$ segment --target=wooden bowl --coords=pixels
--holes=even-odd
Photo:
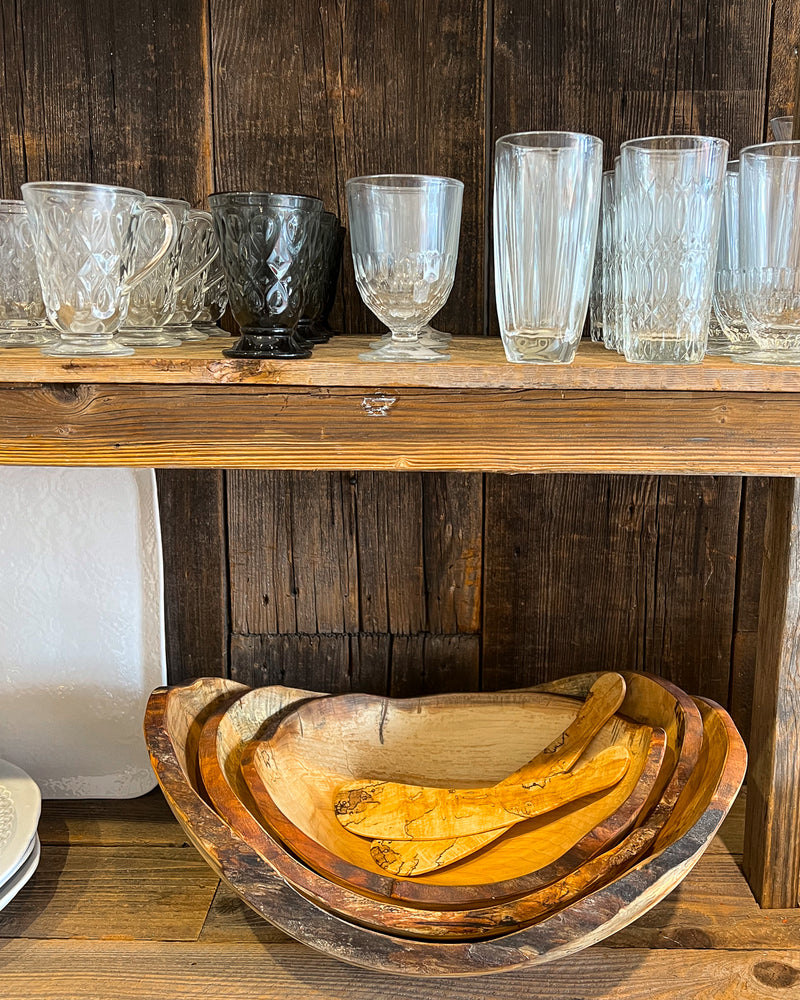
[[[568,867],[545,888],[540,888],[517,900],[466,909],[420,909],[401,904],[389,897],[366,897],[363,893],[332,883],[315,871],[299,867],[296,859],[271,833],[250,797],[237,766],[243,749],[269,722],[268,713],[284,714],[292,699],[303,702],[312,693],[272,687],[253,690],[209,716],[203,727],[199,743],[200,770],[214,806],[231,828],[309,898],[332,912],[366,926],[419,937],[446,938],[486,937],[527,925],[555,907],[564,906],[603,878],[606,866],[612,863],[613,853],[607,855],[604,861],[576,874],[577,864]],[[662,734],[655,741],[651,777],[638,794],[639,802],[644,801],[662,755],[664,739]],[[597,831],[592,831],[599,850],[603,849],[602,838]]]
[[[725,710],[699,701],[706,733],[696,777],[684,789],[658,843],[659,852],[628,868],[622,859],[613,882],[591,892],[559,912],[521,930],[486,941],[455,942],[421,941],[360,927],[327,912],[304,897],[231,830],[203,800],[190,778],[194,766],[187,758],[188,736],[226,699],[239,692],[240,686],[212,677],[152,692],[145,719],[145,733],[154,769],[167,801],[185,832],[210,865],[246,903],[292,937],[325,954],[361,967],[403,975],[454,977],[486,974],[540,964],[578,952],[628,925],[667,895],[690,871],[712,839],[738,793],[747,761],[743,743]],[[641,838],[643,830],[634,830],[620,846],[619,858]]]
[[[441,870],[412,879],[390,877],[371,859],[370,841],[344,830],[332,811],[335,791],[350,780],[370,777],[446,787],[491,785],[516,770],[567,727],[574,717],[579,703],[563,698],[521,691],[441,696],[402,700],[352,694],[306,701],[275,724],[270,738],[251,742],[242,754],[241,769],[252,797],[268,825],[292,851],[327,878],[376,897],[441,908],[479,907],[520,897],[551,884],[618,839],[633,825],[655,784],[664,753],[664,734],[616,717],[606,724],[587,750],[587,757],[613,744],[630,748],[633,762],[619,785],[546,815],[518,824],[485,849]]]

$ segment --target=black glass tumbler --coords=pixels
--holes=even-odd
[[[326,341],[337,332],[329,326],[328,318],[333,307],[336,296],[342,262],[344,243],[346,232],[337,219],[336,224],[329,233],[329,242],[326,250],[325,263],[325,273],[323,281],[323,305],[320,317],[312,323],[312,335],[324,337]]]
[[[220,244],[221,258],[227,281],[231,308],[242,335],[233,347],[222,352],[225,356],[237,358],[308,358],[312,352],[297,341],[296,328],[303,311],[307,269],[317,250],[322,202],[313,197],[262,192],[213,193],[209,199],[215,227]]]
[[[323,212],[320,221],[320,234],[315,257],[308,270],[304,310],[298,325],[298,333],[304,341],[314,344],[327,342],[330,338],[330,332],[321,325],[321,319],[326,303],[326,295],[328,291],[330,260],[340,227],[338,218],[332,212]]]

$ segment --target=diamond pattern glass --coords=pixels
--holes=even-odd
[[[178,268],[177,290],[174,309],[165,326],[165,331],[168,335],[181,341],[202,341],[208,339],[208,333],[194,327],[194,322],[201,315],[204,305],[207,269],[219,255],[219,246],[216,239],[211,214],[202,210],[190,209],[183,230]]]
[[[45,344],[53,338],[45,332],[47,326],[44,304],[36,264],[33,235],[27,210],[22,201],[0,200],[0,346],[31,346]]]

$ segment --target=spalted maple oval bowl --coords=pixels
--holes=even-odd
[[[530,759],[570,725],[580,703],[564,698],[521,691],[393,699],[364,695],[345,695],[308,701],[286,714],[267,738],[250,743],[240,760],[245,781],[261,814],[291,850],[327,877],[370,893],[419,905],[476,906],[529,893],[573,869],[626,831],[635,821],[655,782],[663,754],[660,735],[654,739],[652,728],[613,717],[584,752],[583,760],[611,745],[627,747],[633,758],[624,779],[614,787],[517,825],[489,846],[455,864],[413,879],[389,877],[374,861],[370,853],[371,841],[347,831],[334,815],[333,802],[340,786],[364,777],[443,787],[478,787],[497,783]]]
[[[358,966],[401,975],[461,977],[487,974],[538,965],[576,953],[618,931],[649,910],[681,882],[702,855],[734,801],[744,775],[747,757],[740,737],[724,709],[697,699],[705,734],[697,764],[672,809],[667,823],[657,828],[654,852],[639,861],[642,837],[647,838],[649,819],[627,836],[615,852],[616,862],[606,872],[608,881],[560,911],[525,928],[481,942],[420,941],[358,926],[317,906],[296,889],[209,807],[200,794],[195,748],[201,727],[213,712],[242,693],[242,686],[217,678],[206,678],[152,692],[146,713],[145,734],[154,769],[170,807],[189,838],[212,867],[247,904],[292,937],[325,954]]]

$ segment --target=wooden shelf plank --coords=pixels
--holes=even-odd
[[[232,342],[219,338],[169,349],[140,349],[130,357],[49,358],[34,349],[0,349],[0,384],[51,383],[218,385],[342,386],[374,389],[383,386],[425,388],[532,389],[658,391],[800,392],[800,367],[759,366],[736,363],[727,358],[708,356],[700,365],[672,366],[630,364],[598,344],[583,341],[572,365],[513,364],[507,361],[499,338],[461,337],[453,339],[450,361],[430,364],[362,362],[358,354],[368,349],[369,337],[338,337],[316,348],[311,359],[292,361],[226,359],[220,352]]]
[[[139,845],[167,847],[182,847],[188,844],[187,838],[175,820],[160,791],[157,787],[152,792],[134,799],[112,800],[47,800],[42,803],[42,812],[38,832],[42,845],[121,846]]]

